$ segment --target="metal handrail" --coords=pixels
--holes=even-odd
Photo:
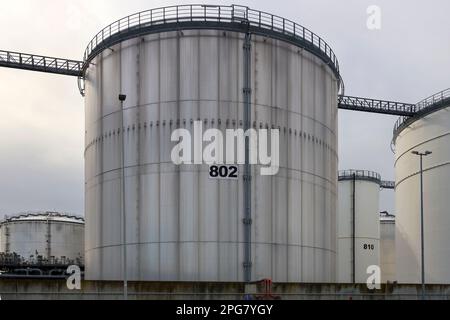
[[[381,188],[384,189],[395,189],[396,184],[395,181],[381,181]]]
[[[50,212],[31,212],[19,213],[12,216],[5,216],[3,220],[0,220],[0,224],[10,222],[17,221],[23,218],[44,217],[48,217],[67,218],[77,220],[83,222],[85,221],[84,217],[67,213],[52,212],[48,211]]]
[[[192,4],[194,5],[180,5],[157,8],[130,15],[116,21],[104,28],[90,41],[84,54],[85,69],[87,63],[92,59],[92,55],[97,47],[107,42],[108,39],[131,30],[138,30],[144,28],[171,23],[192,22],[244,23],[250,26],[259,28],[293,37],[303,41],[318,50],[328,58],[339,75],[339,64],[336,56],[331,48],[324,40],[308,29],[287,19],[268,13],[251,9],[245,6],[233,5],[229,6]]]
[[[340,171],[338,172],[338,176],[339,180],[342,180],[351,178],[355,177],[360,178],[372,179],[381,182],[381,175],[378,173],[372,171],[366,170],[356,170],[350,169],[352,170],[346,170]]]
[[[428,112],[426,111],[431,110],[436,106],[447,101],[450,103],[450,87],[437,93],[419,102],[415,106],[415,114],[413,117],[403,116],[399,118],[396,122],[394,126],[394,140],[397,135],[410,121],[415,120],[415,117],[422,114]]]
[[[0,65],[5,66],[37,70],[41,69],[50,72],[50,70],[55,73],[65,74],[70,75],[81,75],[82,65],[83,67],[83,62],[74,60],[64,59],[24,53],[7,51],[0,50]]]
[[[344,109],[358,111],[362,111],[376,113],[397,115],[408,116],[412,116],[416,113],[416,108],[414,104],[400,102],[359,97],[349,96],[344,96],[340,95],[338,98],[338,105],[340,109]]]

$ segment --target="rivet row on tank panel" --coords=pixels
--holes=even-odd
[[[313,135],[303,132],[299,130],[295,129],[294,132],[295,135],[299,134],[300,138],[303,135],[304,138],[312,141],[327,148],[331,147],[324,141]],[[97,138],[96,138],[88,145],[91,145],[99,141],[116,134],[116,130],[110,131],[102,134]],[[268,123],[264,124],[260,121],[259,126],[261,129],[265,126],[268,130],[270,125],[272,129],[278,128],[281,132],[281,126],[276,126],[275,124],[269,125]],[[288,130],[291,135],[294,129],[291,128],[282,127],[285,134],[286,134]],[[130,127],[134,130],[136,129],[136,124],[133,124],[132,126],[128,126],[128,131],[130,131]],[[213,126],[216,122],[216,119],[211,119],[210,122]],[[253,126],[256,130],[257,125],[257,121],[253,121]],[[231,119],[226,119],[225,122],[228,127]],[[177,119],[175,124],[179,125],[181,121],[180,119]],[[173,126],[174,120],[169,120],[170,126]],[[217,119],[218,124],[222,124],[222,119]],[[141,123],[138,123],[137,126],[140,131],[141,128]],[[120,134],[121,128],[117,129],[117,134]],[[203,123],[208,124],[208,119],[205,119]],[[233,126],[236,124],[236,120],[232,120]],[[166,120],[163,120],[163,125],[166,126]],[[240,119],[240,125],[243,126],[243,121]],[[144,126],[146,128],[148,124],[145,121]],[[183,119],[183,123],[186,124],[186,119]],[[150,122],[150,126],[153,126],[153,122]],[[159,120],[157,123],[159,127]],[[191,124],[193,121],[191,118]],[[125,127],[122,128],[125,130]]]

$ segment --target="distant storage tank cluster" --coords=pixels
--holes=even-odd
[[[340,81],[337,60],[329,46],[311,31],[280,17],[238,6],[180,6],[148,11],[122,19],[101,31],[89,46],[84,59],[89,63],[86,72],[86,278],[92,280],[118,280],[123,278],[122,258],[126,251],[127,280],[160,281],[239,281],[269,278],[277,282],[334,282],[336,265],[337,149],[337,98]],[[280,169],[276,176],[260,176],[261,165],[253,165],[247,175],[243,165],[238,166],[238,179],[219,180],[210,178],[208,165],[175,165],[171,159],[171,133],[178,128],[186,129],[193,135],[195,121],[201,121],[204,130],[215,128],[224,133],[226,129],[280,129]],[[122,193],[124,197],[126,220],[126,241],[123,234],[121,215]],[[118,99],[119,93],[128,95],[122,107]],[[251,272],[251,279],[245,279],[246,270]],[[251,206],[251,216],[246,218],[246,212]],[[250,185],[250,192],[245,193],[246,183]],[[377,230],[368,235],[377,238]],[[123,185],[122,169],[126,178]]]
[[[450,203],[450,88],[420,102],[417,106],[420,111],[416,117],[400,119],[395,128],[394,137],[395,148],[396,190],[396,236],[397,276],[399,283],[421,283],[421,251],[420,160],[417,155],[412,154],[413,151],[423,152],[430,151],[430,155],[423,157],[424,205],[424,241],[426,273],[426,283],[435,284],[450,284],[450,248],[449,244],[450,216],[449,211]]]
[[[0,254],[7,255],[14,255],[15,261],[9,263],[28,264],[37,265],[42,263],[49,264],[59,264],[64,265],[73,264],[82,265],[84,254],[84,219],[80,217],[76,216],[52,212],[41,212],[37,213],[25,213],[6,218],[0,222]]]
[[[396,267],[395,234],[395,216],[387,214],[382,214],[380,217],[380,256],[381,278],[383,283],[391,283],[397,281],[396,274]]]
[[[339,171],[338,243],[338,267],[337,271],[339,283],[366,283],[368,278],[367,269],[372,266],[380,266],[380,236],[379,203],[381,178],[379,174],[370,171],[356,170]]]

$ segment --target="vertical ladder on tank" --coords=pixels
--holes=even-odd
[[[9,227],[6,223],[5,225],[5,253],[10,253],[10,236]]]
[[[252,214],[251,213],[251,189],[252,177],[250,161],[250,137],[245,138],[245,152],[244,179],[244,217],[243,221],[244,225],[244,241],[245,245],[244,252],[244,280],[250,283],[252,276],[251,241]],[[251,33],[246,33],[243,47],[244,65],[244,86],[243,90],[244,102],[244,131],[247,132],[251,127],[251,46]]]
[[[46,222],[46,251],[47,261],[50,262],[51,260],[51,230],[50,213],[47,217]]]

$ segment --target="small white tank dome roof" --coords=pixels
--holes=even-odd
[[[38,211],[36,212],[29,212],[21,213],[10,216],[5,216],[4,220],[0,221],[0,224],[4,223],[24,221],[45,221],[49,220],[52,221],[73,223],[84,224],[84,218],[81,216],[65,213],[49,211]]]

